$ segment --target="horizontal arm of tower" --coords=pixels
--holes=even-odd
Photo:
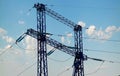
[[[26,34],[25,32],[24,34],[23,34],[17,39],[15,43],[17,44],[19,42],[23,39],[25,38]]]
[[[64,24],[65,24],[73,29],[74,29],[74,28],[77,24],[68,19],[56,12],[46,7],[45,6],[45,11],[47,15],[48,15],[61,22]]]
[[[64,45],[61,43],[51,38],[46,36],[46,43],[51,46],[66,53],[72,56],[75,56],[75,52],[74,49],[72,49],[68,47],[65,45]],[[26,34],[36,39],[37,39],[37,34],[41,34],[36,31],[32,29],[28,29]],[[46,32],[46,34],[47,34],[47,33]]]
[[[95,58],[88,57],[86,58],[91,59],[96,61],[100,61],[104,62],[106,60]]]

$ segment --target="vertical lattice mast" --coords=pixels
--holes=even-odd
[[[74,37],[75,45],[75,49],[76,53],[74,63],[74,69],[73,76],[84,76],[84,62],[83,64],[84,59],[83,52],[83,48],[82,35],[82,27],[80,25],[76,25],[74,29]]]
[[[35,4],[34,7],[36,8],[37,12],[37,31],[41,33],[39,34],[37,34],[37,76],[48,76],[48,72],[47,61],[47,55],[46,50],[47,52],[46,41],[46,20],[45,9],[45,5],[41,4],[37,3],[39,4]]]

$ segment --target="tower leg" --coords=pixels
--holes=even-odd
[[[46,41],[46,34],[45,36],[46,32],[46,22],[45,9],[45,5],[41,4],[37,3],[39,4],[35,4],[34,6],[37,10],[37,31],[41,33],[39,34],[37,34],[37,76],[48,76],[47,59],[47,55],[46,50],[47,52]]]
[[[73,66],[74,66],[73,76],[84,76],[84,67],[83,63],[84,59],[83,54],[83,49],[82,36],[82,27],[78,25],[76,27],[75,25],[74,32],[74,36],[75,40],[74,38],[75,44],[75,52],[76,50],[75,58]]]

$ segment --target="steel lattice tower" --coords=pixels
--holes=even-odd
[[[45,9],[45,5],[41,4],[37,3],[39,4],[35,4],[34,7],[36,8],[37,12],[37,31],[41,33],[37,34],[37,76],[48,76],[48,72],[47,59],[47,55],[46,50],[47,52],[46,41],[46,18]]]
[[[46,52],[47,50],[46,44],[50,45],[51,46],[68,54],[75,57],[73,66],[74,70],[73,71],[73,75],[71,76],[84,76],[84,60],[87,60],[88,58],[93,60],[100,61],[104,62],[106,60],[99,59],[88,57],[86,56],[88,55],[83,54],[83,44],[82,37],[83,39],[82,34],[82,27],[79,25],[78,25],[70,20],[66,18],[54,11],[44,6],[46,5],[42,4],[38,4],[40,3],[34,5],[35,9],[36,7],[37,13],[37,31],[31,28],[27,30],[27,32],[22,35],[17,39],[15,43],[17,44],[19,42],[24,38],[25,38],[26,35],[28,35],[36,39],[37,39],[37,57],[38,55],[37,60],[37,76],[48,76],[47,55],[49,55],[53,53],[55,51]],[[71,47],[63,44],[45,35],[50,33],[46,33],[46,14],[61,22],[66,25],[70,27],[74,30],[74,37],[75,47]],[[111,62],[110,60],[109,62]]]
[[[75,48],[74,52],[75,50],[75,56],[74,65],[73,63],[74,69],[73,76],[84,76],[84,64],[83,62],[85,58],[84,59],[83,50],[82,35],[82,28],[81,26],[76,24],[70,20],[66,18],[52,10],[44,6],[46,5],[42,4],[38,4],[40,3],[34,5],[34,6],[37,10],[37,32],[39,32],[39,34],[37,34],[37,47],[38,53],[37,72],[37,76],[48,76],[47,60],[47,56],[46,49],[47,51],[46,44],[46,19],[45,15],[47,14],[59,21],[65,24],[74,29],[74,36]]]
[[[74,28],[74,35],[75,49],[76,53],[75,54],[74,67],[74,69],[73,76],[84,76],[84,63],[83,62],[85,58],[83,54],[83,48],[82,35],[82,27],[80,25],[76,25]]]

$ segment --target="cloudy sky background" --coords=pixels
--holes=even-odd
[[[33,38],[29,36],[26,36],[18,45],[14,44],[16,39],[24,33],[30,28],[36,29],[36,12],[35,8],[32,8],[34,4],[38,2],[42,3],[47,4],[47,7],[61,14],[65,17],[73,21],[77,24],[81,25],[83,28],[83,42],[84,54],[85,54],[90,57],[106,60],[104,63],[98,61],[88,60],[84,62],[85,70],[85,75],[88,76],[116,76],[120,75],[120,22],[120,15],[119,17],[120,9],[120,1],[118,0],[78,0],[74,1],[70,0],[63,1],[65,0],[53,0],[49,1],[45,0],[26,0],[28,1],[20,0],[1,0],[0,3],[0,56],[0,76],[36,76],[36,54],[36,39]],[[73,65],[74,57],[73,57],[62,52],[58,50],[56,50],[52,55],[48,56],[49,76],[72,76],[72,73],[73,69],[71,66]],[[74,34],[73,30],[69,27],[63,24],[48,16],[46,17],[47,23],[46,22],[47,28],[47,32],[53,34],[50,37],[60,42],[69,46],[74,46]],[[47,45],[47,52],[50,52],[49,51],[54,48]],[[109,62],[109,61],[113,61],[114,62]]]

